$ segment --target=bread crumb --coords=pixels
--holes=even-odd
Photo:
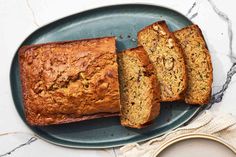
[[[136,39],[132,38],[131,41],[136,42]]]

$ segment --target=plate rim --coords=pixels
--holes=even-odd
[[[17,112],[19,117],[23,121],[25,126],[31,131],[32,131],[34,135],[38,138],[55,145],[64,147],[69,148],[75,148],[92,149],[111,148],[116,147],[123,146],[129,143],[134,143],[132,142],[123,142],[123,144],[117,144],[113,143],[112,145],[108,145],[104,146],[105,145],[99,146],[92,145],[88,146],[84,146],[79,144],[77,145],[72,145],[63,143],[63,141],[64,140],[58,139],[62,141],[61,143],[59,143],[55,142],[49,139],[48,139],[38,133],[37,129],[36,129],[28,125],[24,118],[22,118],[21,114],[15,102],[13,91],[14,88],[12,84],[12,74],[14,70],[12,68],[14,63],[14,59],[17,54],[20,47],[26,42],[28,38],[39,30],[51,24],[70,17],[87,12],[92,11],[96,11],[94,10],[109,8],[109,7],[136,6],[157,7],[162,8],[176,13],[184,17],[189,20],[192,24],[194,24],[191,19],[190,19],[186,16],[180,12],[170,7],[162,5],[151,3],[115,3],[117,4],[105,5],[101,6],[87,9],[68,15],[54,19],[33,30],[32,32],[29,32],[19,45],[17,47],[13,56],[11,63],[9,75],[10,86],[11,92],[11,96],[13,101],[14,107]],[[206,105],[202,105],[195,109],[191,116],[190,116],[185,120],[181,122],[177,125],[169,130],[163,131],[162,133],[154,135],[144,139],[136,140],[135,139],[135,143],[143,142],[154,138],[159,137],[165,134],[178,128],[179,127],[184,125],[188,123],[193,119],[201,112],[206,108]]]
[[[189,134],[185,134],[181,135],[174,139],[164,144],[163,145],[157,152],[157,156],[167,149],[173,145],[183,141],[191,140],[192,139],[204,139],[217,142],[222,145],[229,149],[230,150],[235,154],[236,154],[236,148],[235,148],[228,143],[227,141],[222,138],[218,137],[217,136],[204,133],[187,133]]]

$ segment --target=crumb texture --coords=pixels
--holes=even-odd
[[[139,45],[142,45],[147,52],[149,57],[155,68],[157,77],[160,83],[161,95],[161,101],[173,101],[183,99],[186,89],[187,78],[186,75],[186,70],[184,58],[182,50],[180,46],[177,42],[173,34],[169,31],[167,26],[164,21],[159,21],[145,28],[138,33],[138,41]]]
[[[130,49],[123,52],[118,55],[119,71],[119,75],[121,95],[121,125],[127,126],[135,128],[141,128],[143,127],[159,115],[160,105],[159,100],[160,102],[159,84],[158,84],[153,65],[151,64],[145,51],[142,46],[137,48]]]
[[[205,42],[203,37],[201,31],[197,25],[192,25],[190,26],[182,29],[178,31],[174,32],[174,34],[178,40],[182,47],[186,58],[188,82],[188,86],[185,98],[186,103],[193,104],[207,104],[209,101],[211,96],[212,80],[212,69],[211,58]]]
[[[29,46],[22,47],[19,52],[20,71],[23,91],[23,95],[27,120],[31,125],[40,125],[57,124],[95,118],[102,116],[107,116],[111,113],[116,113],[120,111],[119,100],[118,67],[116,61],[115,37],[107,37],[102,38],[65,42],[53,43]]]

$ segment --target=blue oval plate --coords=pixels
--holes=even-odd
[[[31,34],[21,45],[25,45],[42,43],[55,41],[74,40],[85,38],[89,38],[107,36],[117,36],[117,47],[118,51],[137,46],[136,37],[138,31],[142,28],[158,20],[165,20],[172,31],[186,26],[192,24],[192,22],[180,13],[170,9],[158,6],[138,4],[130,4],[128,5],[118,5],[99,8],[72,15],[58,20],[40,28]],[[81,148],[101,148],[119,146],[132,142],[137,142],[147,140],[162,135],[167,132],[180,126],[189,121],[193,116],[197,114],[201,107],[187,105],[183,103],[173,102],[175,103],[166,103],[161,105],[161,114],[151,126],[139,130],[126,128],[121,126],[118,117],[110,118],[104,118],[68,124],[43,127],[37,127],[27,126],[39,137],[55,144],[68,147]],[[18,55],[16,53],[13,59],[10,74],[10,78],[12,94],[16,108],[21,118],[25,121],[22,98],[20,77],[19,76],[19,70]]]

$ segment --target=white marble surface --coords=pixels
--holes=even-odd
[[[235,36],[236,20],[235,0],[229,0],[228,1],[218,0],[211,1],[205,0],[171,0],[167,1],[157,0],[142,1],[124,0],[105,0],[101,1],[93,0],[82,1],[74,0],[15,0],[0,0],[0,45],[1,49],[0,56],[0,88],[0,156],[14,156],[18,157],[25,156],[55,156],[60,157],[66,155],[72,157],[86,156],[87,157],[116,157],[119,153],[118,149],[87,150],[79,149],[71,149],[53,145],[39,139],[30,143],[25,143],[31,138],[32,132],[27,128],[18,115],[14,106],[11,95],[9,77],[9,71],[12,58],[19,45],[28,35],[41,26],[68,15],[92,8],[113,4],[130,3],[146,3],[165,6],[176,10],[186,15],[190,18],[193,17],[193,21],[201,27],[211,53],[213,62],[214,74],[213,93],[218,92],[226,80],[227,73],[235,60],[230,56],[234,55],[236,58],[236,53],[230,55],[230,43],[228,31],[229,24],[232,25],[232,31]],[[217,111],[228,112],[236,115],[236,95],[236,77],[233,76],[228,88],[224,93],[224,97],[219,103],[215,103],[211,109]],[[232,40],[232,50],[236,51],[236,40]],[[13,149],[24,143],[27,144],[15,150]],[[10,132],[19,132],[15,134],[2,135],[4,134]],[[14,151],[10,154],[4,154],[12,150]],[[212,5],[216,5],[216,10],[213,9]],[[227,22],[227,18],[230,19],[230,23]],[[216,13],[217,9],[221,11]],[[228,17],[221,18],[226,15]],[[189,9],[193,6],[193,9]]]

